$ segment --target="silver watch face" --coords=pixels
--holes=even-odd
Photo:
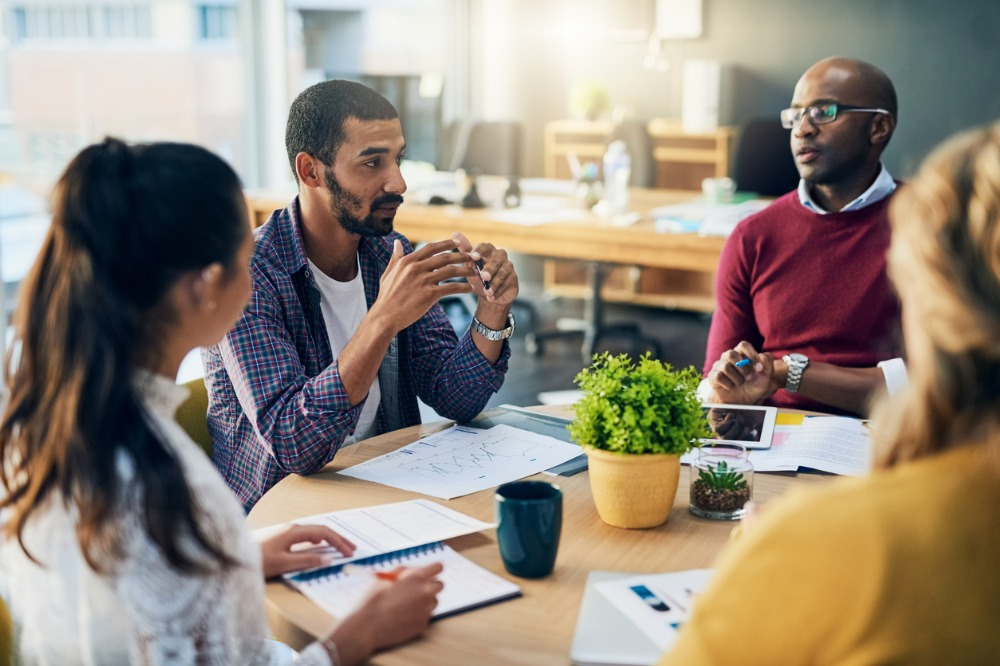
[[[794,363],[803,365],[808,364],[809,360],[805,355],[797,353],[793,353],[788,355],[788,360]]]

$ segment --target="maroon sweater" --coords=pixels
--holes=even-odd
[[[886,257],[890,236],[887,210],[890,197],[859,210],[821,215],[804,208],[794,190],[738,225],[724,247],[716,280],[716,306],[707,343],[705,375],[722,353],[744,340],[778,358],[790,352],[804,353],[811,360],[851,367],[872,367],[879,361],[902,355],[899,304],[886,273]],[[768,403],[780,406],[831,411],[828,407],[779,389]]]

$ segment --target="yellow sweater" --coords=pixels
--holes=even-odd
[[[674,649],[661,660],[661,666],[710,664],[769,665],[800,664],[1000,664],[1000,471],[988,462],[981,447],[965,447],[859,479],[840,479],[820,489],[792,493],[768,507],[753,529],[721,554],[712,583],[698,600],[692,618],[682,630]]]

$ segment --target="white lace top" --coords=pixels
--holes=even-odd
[[[154,424],[177,454],[194,497],[203,510],[205,533],[243,558],[243,565],[206,575],[181,574],[169,566],[140,524],[139,492],[133,485],[121,527],[125,556],[119,566],[106,576],[95,573],[83,558],[75,532],[76,512],[57,497],[31,515],[23,536],[28,549],[42,567],[28,559],[15,539],[0,542],[0,582],[14,619],[15,642],[21,663],[42,665],[143,664],[275,664],[286,663],[330,665],[328,654],[316,643],[297,656],[285,647],[268,640],[263,602],[263,581],[260,548],[245,527],[243,510],[202,450],[188,436],[172,417],[188,391],[165,378],[144,373],[135,380]],[[124,453],[117,462],[120,475],[127,480],[132,477],[132,468]],[[194,542],[185,542],[187,552],[200,552]]]

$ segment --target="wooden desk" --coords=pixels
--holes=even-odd
[[[714,310],[714,277],[725,238],[657,232],[650,214],[654,207],[690,200],[694,194],[689,191],[633,188],[629,208],[642,216],[639,222],[627,227],[616,227],[594,215],[572,222],[559,222],[528,227],[491,220],[492,211],[485,209],[464,209],[458,206],[429,206],[408,201],[398,209],[394,226],[414,243],[448,238],[458,229],[474,240],[485,240],[511,251],[553,258],[618,265],[619,276],[632,266],[667,270],[661,273],[622,279],[613,274],[609,285],[597,294],[610,300],[638,302],[647,305],[707,311]],[[292,196],[251,194],[247,201],[256,225],[263,224],[274,210],[286,206]],[[577,263],[576,276],[569,278],[562,295],[594,298],[594,286],[585,280],[586,267]]]
[[[724,177],[729,175],[731,155],[737,133],[735,128],[724,126],[710,132],[696,133],[685,132],[679,120],[674,119],[654,118],[647,126],[656,167],[655,187],[700,191],[702,179],[709,177]],[[548,121],[544,129],[544,173],[547,178],[572,178],[567,160],[568,155],[573,154],[582,162],[594,162],[600,165],[615,126],[609,121],[571,120]]]
[[[658,233],[649,212],[655,207],[689,201],[694,195],[689,191],[631,188],[630,210],[640,213],[641,221],[626,227],[617,227],[589,212],[583,220],[526,226],[500,222],[490,219],[495,211],[488,209],[464,209],[457,205],[433,206],[407,201],[397,210],[394,227],[414,243],[445,239],[456,231],[461,231],[475,241],[484,240],[511,251],[549,257],[709,272],[714,273],[725,239],[687,234]],[[247,201],[256,226],[264,223],[275,209],[284,208],[293,196],[251,194]]]
[[[567,664],[579,606],[589,570],[599,569],[646,573],[680,570],[710,566],[736,523],[708,521],[694,517],[688,510],[688,467],[682,468],[677,500],[667,525],[648,530],[625,530],[606,526],[597,515],[590,492],[587,472],[570,477],[535,476],[559,484],[564,492],[564,516],[560,548],[553,575],[537,581],[508,576],[502,566],[494,530],[449,540],[449,544],[465,556],[492,571],[512,579],[522,587],[523,597],[435,622],[423,638],[372,658],[373,665],[537,665]],[[286,522],[306,515],[418,498],[425,496],[348,477],[334,476],[336,471],[390,451],[451,424],[439,423],[409,428],[372,439],[342,451],[323,472],[309,477],[289,476],[265,494],[249,514],[248,524],[255,528]],[[299,648],[331,629],[335,621],[303,596],[280,583],[268,583],[266,591],[269,619],[276,638]],[[823,476],[756,474],[755,498],[767,501],[790,487],[823,482]],[[445,502],[449,507],[482,520],[493,521],[493,490],[489,490]]]

